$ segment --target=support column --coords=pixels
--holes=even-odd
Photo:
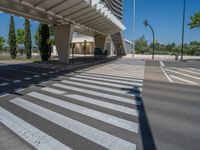
[[[106,36],[100,35],[95,35],[94,39],[95,41],[95,48],[101,48],[102,52],[105,48],[106,40]]]
[[[69,63],[70,53],[70,44],[72,41],[72,39],[74,31],[74,25],[72,24],[64,24],[66,25],[61,25],[53,26],[53,30],[55,39],[56,47],[57,50],[60,63]]]

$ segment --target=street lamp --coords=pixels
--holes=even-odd
[[[185,18],[186,4],[186,0],[184,0],[183,9],[183,17],[182,30],[182,40],[181,53],[181,61],[183,61],[183,56],[184,46],[184,42],[185,28]]]
[[[148,20],[145,20],[144,23],[145,27],[150,27],[151,31],[152,31],[153,39],[153,49],[152,56],[152,60],[154,60],[155,48],[155,34],[153,28],[148,22]]]

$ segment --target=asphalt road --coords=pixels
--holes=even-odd
[[[167,79],[160,66],[160,61],[147,61],[146,63],[144,83],[143,90],[143,103],[148,120],[149,126],[151,130],[151,140],[144,138],[143,145],[146,145],[144,149],[175,150],[195,150],[199,149],[200,144],[200,86],[195,84],[190,84],[186,82],[178,80],[179,81],[174,80],[171,82]],[[173,67],[185,69],[194,68],[197,74],[200,69],[200,63],[171,62],[164,62],[165,68]],[[193,81],[193,78],[188,79],[188,76],[183,76],[180,74],[175,74],[181,78]],[[188,72],[184,72],[184,74],[188,74],[194,77],[200,77],[198,74],[192,75]],[[166,71],[169,77],[171,72]],[[196,78],[196,82],[200,82]]]
[[[196,63],[187,63],[148,61],[142,61],[125,58],[124,59],[102,64],[92,67],[84,68],[80,65],[78,70],[74,70],[72,66],[47,63],[35,63],[15,65],[0,65],[0,150],[6,150],[49,149],[63,149],[90,150],[103,149],[126,150],[152,150],[156,149],[161,150],[194,150],[199,149],[200,137],[200,92],[199,79],[200,65]]]

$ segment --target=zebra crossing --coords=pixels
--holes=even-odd
[[[131,62],[123,59],[115,62],[98,67],[89,69],[85,69],[78,71],[72,76],[63,76],[58,79],[61,81],[53,81],[45,83],[42,87],[32,87],[26,90],[18,90],[24,95],[9,99],[7,103],[12,109],[8,107],[0,105],[0,122],[36,149],[44,150],[49,149],[59,149],[63,150],[80,149],[99,149],[122,150],[136,150],[138,141],[137,141],[140,126],[138,119],[142,113],[140,107],[142,104],[141,98],[145,65],[145,62],[141,61],[133,61]],[[15,108],[19,112],[28,112],[24,115],[16,113]],[[61,138],[57,133],[62,134],[63,138]],[[39,124],[43,124],[44,127],[40,127]]]
[[[166,75],[169,81],[171,82],[183,84],[188,84],[193,85],[200,86],[200,69],[194,68],[184,67],[178,68],[180,67],[175,67],[165,66],[163,63],[162,67],[163,65],[162,69],[163,68]]]

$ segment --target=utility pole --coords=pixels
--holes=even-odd
[[[184,41],[185,27],[185,18],[186,4],[186,0],[184,0],[183,9],[183,17],[182,30],[182,40],[181,53],[181,61],[183,61],[183,57],[184,47]]]
[[[144,23],[145,27],[148,27],[146,26],[150,27],[151,31],[152,31],[153,39],[153,49],[152,56],[152,60],[154,60],[155,50],[155,33],[152,26],[148,23],[148,20],[145,20]]]

